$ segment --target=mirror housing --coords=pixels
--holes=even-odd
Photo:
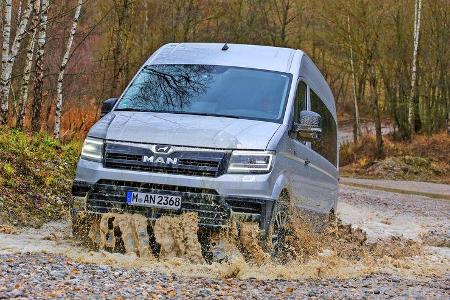
[[[300,111],[300,122],[295,124],[295,129],[296,135],[298,139],[303,141],[312,142],[320,140],[322,131],[322,122],[320,114],[310,111]]]
[[[100,116],[101,117],[105,116],[107,114],[112,111],[112,110],[116,103],[118,99],[119,98],[112,98],[105,100],[102,105]]]

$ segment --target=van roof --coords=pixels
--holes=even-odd
[[[269,70],[289,73],[292,59],[296,50],[285,48],[266,46],[235,44],[228,44],[228,50],[222,52],[223,43],[173,43],[162,46],[145,64],[197,64],[218,65],[242,67]]]

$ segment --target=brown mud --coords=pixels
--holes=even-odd
[[[197,236],[198,228],[198,218],[196,213],[189,212],[180,216],[163,216],[156,221],[153,227],[156,242],[161,245],[159,256],[161,260],[178,257],[195,264],[199,264],[204,263],[200,243]]]
[[[431,247],[423,246],[421,242],[397,237],[388,238],[368,243],[364,231],[344,224],[338,219],[334,220],[320,233],[316,233],[297,218],[292,219],[285,249],[286,255],[283,261],[273,260],[264,245],[259,243],[258,227],[253,223],[232,224],[229,230],[217,232],[211,237],[211,252],[215,252],[216,259],[209,263],[204,261],[197,234],[198,228],[196,214],[191,213],[178,216],[163,217],[156,222],[149,222],[141,215],[107,214],[92,224],[90,235],[96,245],[97,250],[89,250],[71,237],[69,223],[56,223],[47,228],[26,230],[15,234],[1,234],[0,243],[0,252],[45,252],[65,255],[72,259],[83,263],[106,264],[115,266],[137,268],[187,276],[201,276],[217,278],[295,279],[318,278],[348,278],[380,273],[396,274],[401,276],[420,277],[447,276],[450,272],[450,256]],[[160,247],[158,255],[153,255],[149,244],[149,232],[153,232],[153,238]]]
[[[102,254],[108,257],[113,261],[122,255],[134,258],[133,266],[144,266],[180,272],[187,275],[193,270],[198,276],[199,270],[202,275],[225,278],[283,278],[287,279],[310,278],[345,278],[370,274],[378,272],[393,272],[406,271],[413,274],[421,274],[425,269],[429,274],[448,273],[448,259],[442,263],[441,268],[431,269],[432,262],[417,258],[426,255],[420,242],[398,237],[368,243],[366,234],[361,230],[344,224],[338,219],[331,220],[321,233],[316,233],[301,215],[290,218],[288,231],[282,259],[274,260],[260,238],[259,227],[257,223],[244,222],[237,225],[233,222],[229,229],[216,232],[211,236],[210,243],[214,258],[210,264],[206,263],[202,255],[202,249],[198,237],[198,221],[196,213],[188,213],[177,216],[163,216],[155,222],[148,222],[142,215],[116,214],[104,214],[101,219],[93,223],[90,232],[90,236]],[[149,246],[149,231],[153,232],[155,240],[159,247],[159,254],[153,255]],[[115,253],[119,239],[123,241],[124,254]]]
[[[18,232],[18,231],[15,227],[8,225],[0,224],[0,233],[11,234],[17,234]]]
[[[138,215],[107,213],[99,220],[94,219],[89,232],[89,237],[93,243],[97,245],[99,250],[110,249],[113,251],[116,249],[117,240],[116,235],[118,235],[122,242],[125,253],[133,253],[140,257],[144,257],[150,259],[154,259],[150,246],[149,236],[147,231],[148,223],[147,218],[142,215]]]
[[[166,260],[174,258],[181,258],[191,263],[198,264],[204,263],[200,243],[197,236],[198,228],[198,219],[196,213],[188,213],[177,216],[164,216],[152,223],[148,221],[145,216],[138,214],[129,214],[107,213],[102,215],[100,219],[94,219],[91,223],[88,236],[91,240],[98,250],[107,250],[113,252],[122,252],[153,260],[155,259],[150,246],[149,228],[151,229],[158,244],[160,249],[158,254],[159,260]]]
[[[264,252],[263,248],[260,242],[259,224],[250,222],[244,222],[240,224],[239,240],[241,244],[243,249],[249,258],[250,257],[258,266],[269,260],[270,255]]]

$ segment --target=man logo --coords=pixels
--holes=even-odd
[[[155,145],[153,151],[153,152],[158,153],[165,154],[169,154],[173,151],[172,150],[171,146],[163,145]]]
[[[162,157],[148,156],[143,156],[143,157],[142,161],[145,163],[160,164],[171,165],[176,165],[178,162],[178,158],[172,158],[168,157],[166,158]]]

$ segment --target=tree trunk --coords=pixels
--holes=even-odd
[[[61,63],[58,77],[57,90],[57,99],[55,115],[54,137],[60,139],[61,118],[61,114],[63,101],[63,86],[64,74],[69,58],[70,51],[72,46],[73,39],[77,28],[81,9],[82,3],[83,0],[79,0],[76,8],[74,17],[71,29],[68,40],[66,46],[63,58]]]
[[[413,59],[411,74],[411,92],[408,101],[408,119],[410,135],[412,137],[415,132],[415,108],[416,88],[417,66],[418,51],[420,32],[421,8],[422,4],[422,0],[416,0],[415,3],[414,29]]]
[[[281,46],[285,46],[286,44],[286,32],[289,21],[288,18],[290,7],[290,0],[287,0],[283,8],[281,21],[280,38],[280,44]]]
[[[22,14],[22,0],[20,0],[18,4],[18,8],[16,20],[17,23],[16,26],[19,27],[20,22]]]
[[[121,72],[122,67],[121,66],[122,62],[123,44],[123,25],[125,17],[127,13],[128,7],[128,0],[123,0],[122,6],[117,8],[116,9],[117,18],[118,18],[117,22],[117,26],[118,27],[114,28],[115,34],[115,43],[114,47],[112,51],[112,60],[113,64],[112,69],[112,79],[111,86],[109,94],[111,95],[115,95],[119,85],[119,80]]]
[[[356,82],[354,65],[353,48],[351,40],[351,39],[350,16],[348,15],[347,23],[348,27],[348,39],[350,47],[350,61],[352,77],[352,92],[354,100],[354,122],[353,131],[354,143],[356,143],[358,139],[358,137],[361,133],[360,126],[360,120],[358,103],[356,91]]]
[[[39,14],[40,0],[35,0],[33,6],[33,14],[31,29],[32,31],[28,43],[26,50],[26,59],[24,67],[24,73],[22,81],[21,90],[21,94],[19,100],[19,107],[17,119],[17,127],[22,130],[24,129],[24,121],[26,108],[28,100],[29,81],[30,81],[34,50],[37,28],[39,21]]]
[[[378,100],[377,81],[375,67],[371,66],[369,70],[370,74],[369,76],[370,94],[371,103],[374,119],[376,138],[376,158],[383,158],[384,154],[382,134],[381,127],[381,119]]]
[[[4,96],[3,94],[4,88],[7,84],[7,79],[8,77],[5,70],[9,55],[9,48],[11,29],[12,2],[12,0],[4,0],[3,28],[2,45],[2,50],[1,73],[1,92],[0,115],[0,125],[6,124],[7,120],[8,108],[8,100],[3,98]]]
[[[6,124],[8,118],[9,102],[9,96],[11,85],[11,78],[14,62],[20,48],[21,43],[23,39],[31,12],[32,8],[32,0],[28,0],[20,22],[16,31],[14,39],[10,49],[6,49],[4,53],[7,59],[2,68],[1,89],[2,104],[1,105],[1,117],[0,124]],[[9,0],[7,0],[6,6],[8,4]],[[9,22],[11,21],[9,16]]]
[[[34,96],[32,110],[32,131],[36,132],[40,131],[40,124],[41,126],[40,118],[42,103],[43,88],[44,68],[44,49],[46,42],[46,36],[47,22],[48,16],[49,0],[42,0],[40,4],[40,11],[39,26],[37,36],[36,60],[35,71],[34,89],[33,92]]]
[[[361,74],[358,79],[356,93],[356,99],[357,103],[362,103],[363,97],[365,97],[366,83],[368,69],[368,65],[366,60],[365,60],[361,62],[362,66],[362,69]],[[359,134],[361,134],[361,125],[359,122]],[[358,129],[354,127],[354,132],[358,130]]]

